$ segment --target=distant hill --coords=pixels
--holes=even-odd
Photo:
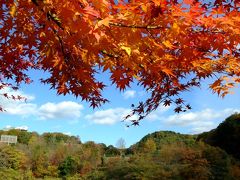
[[[146,174],[146,179],[207,179],[236,179],[240,178],[240,172],[239,163],[232,158],[222,149],[218,147],[214,147],[197,140],[199,140],[198,135],[189,135],[177,133],[170,131],[158,131],[145,136],[138,142],[126,150],[127,156],[134,157],[137,159],[134,163],[140,163],[145,172],[152,172]],[[119,174],[115,170],[113,174]],[[145,159],[145,161],[141,161],[141,159]],[[158,171],[162,168],[162,172]],[[129,154],[133,154],[132,156]]]
[[[156,146],[153,148],[157,150],[161,149],[162,146],[175,143],[182,143],[189,146],[194,145],[197,137],[196,135],[190,135],[182,134],[171,131],[159,131],[147,135],[143,137],[140,141],[130,147],[129,149],[136,152],[138,151],[142,151],[145,146],[146,149],[146,146]]]
[[[199,141],[203,141],[208,144],[210,145],[219,147],[224,150],[228,153],[232,155],[236,158],[240,159],[240,113],[235,113],[229,117],[223,122],[215,129],[211,130],[211,131],[200,134],[197,139]]]

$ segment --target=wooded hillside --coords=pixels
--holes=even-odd
[[[240,138],[239,133],[240,114],[234,114],[228,118],[216,129],[209,132],[198,135],[185,135],[169,131],[160,131],[145,136],[137,143],[128,148],[123,149],[119,149],[113,146],[108,146],[91,142],[82,143],[78,137],[70,136],[59,133],[45,133],[41,135],[35,132],[31,132],[16,130],[0,131],[0,134],[18,135],[18,143],[15,145],[0,144],[0,177],[4,179],[14,179],[18,180],[23,179],[49,179],[53,180],[62,179],[74,180],[81,179],[115,179],[127,180],[146,179],[200,179],[240,179],[240,160],[234,157],[238,157],[239,151],[230,152],[239,144],[238,138]],[[213,144],[212,146],[205,143]],[[224,141],[227,137],[228,141]]]

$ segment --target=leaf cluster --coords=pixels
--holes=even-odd
[[[89,102],[92,107],[97,107],[109,101],[102,96],[102,91],[106,85],[95,76],[106,71],[110,73],[110,81],[121,91],[130,86],[133,81],[137,81],[151,96],[134,107],[131,115],[138,115],[138,119],[132,122],[135,126],[147,115],[161,104],[167,105],[176,104],[175,112],[179,113],[192,108],[181,97],[181,93],[195,87],[199,87],[203,78],[212,78],[213,82],[209,88],[223,97],[240,82],[239,51],[240,36],[239,0],[230,1],[224,0],[210,1],[188,0],[181,1],[171,0],[137,0],[133,1],[81,0],[70,1],[64,0],[1,0],[0,5],[0,83],[10,80],[14,82],[7,86],[14,87],[23,82],[30,83],[32,78],[26,73],[31,69],[42,69],[51,75],[44,79],[40,78],[42,82],[48,84],[60,94],[71,94]]]

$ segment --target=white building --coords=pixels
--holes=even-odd
[[[16,144],[17,142],[17,136],[9,135],[1,135],[1,141],[0,142],[5,143],[12,144]]]

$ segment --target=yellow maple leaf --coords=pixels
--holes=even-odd
[[[103,25],[107,27],[109,27],[109,25],[110,19],[108,18],[104,18],[106,19],[103,19],[98,22],[98,26],[101,27],[99,26]]]
[[[143,4],[141,6],[142,9],[146,14],[147,10],[147,5]]]
[[[128,55],[130,56],[132,51],[130,47],[125,46],[121,46],[121,49],[125,50]]]
[[[162,44],[166,47],[171,49],[172,47],[173,49],[173,46],[169,40],[165,40],[167,41],[163,41]]]
[[[180,30],[180,29],[177,23],[173,23],[172,29],[174,33],[175,34],[179,34]]]
[[[14,17],[16,13],[16,9],[17,9],[15,2],[14,5],[10,8],[10,12],[9,12],[12,17]]]

